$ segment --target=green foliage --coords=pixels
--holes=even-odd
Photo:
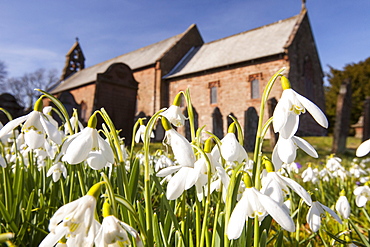
[[[326,113],[328,117],[330,124],[329,126],[333,127],[335,122],[335,118],[337,98],[338,93],[342,82],[348,79],[351,81],[352,93],[352,101],[351,120],[351,124],[356,123],[361,115],[363,110],[363,106],[366,96],[370,96],[370,57],[365,60],[358,63],[354,63],[346,65],[343,70],[340,70],[330,67],[330,71],[327,75],[330,86],[325,88],[326,106]]]

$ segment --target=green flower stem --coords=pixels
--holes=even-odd
[[[190,127],[191,139],[192,141],[195,140],[195,134],[194,117],[193,108],[192,106],[190,94],[189,87],[184,94],[184,91],[183,94],[185,98],[187,106],[189,122]]]
[[[304,200],[303,202],[302,198],[299,203],[297,214],[296,227],[295,237],[297,244],[299,243],[300,235],[299,236],[300,230],[300,223],[301,213],[301,209],[303,205]]]
[[[111,214],[117,217],[117,207],[113,188],[107,176],[104,172],[102,172],[100,173],[102,177],[104,182],[105,182],[105,185],[107,192],[108,197],[111,210]],[[131,225],[131,222],[130,223]]]
[[[236,195],[235,191],[237,192],[240,182],[242,176],[241,175],[239,171],[244,164],[242,163],[238,165],[232,170],[232,176],[231,174],[230,182],[228,188],[225,207],[224,211],[225,213],[225,219],[224,224],[225,222],[224,229],[224,247],[228,247],[230,246],[230,242],[227,236],[227,230],[229,219],[230,218],[232,209],[236,201]]]
[[[211,196],[210,192],[211,176],[211,164],[209,158],[203,150],[197,146],[193,145],[191,146],[196,149],[205,159],[207,164],[208,182],[207,186],[208,186],[207,190],[208,192],[207,196],[207,200],[205,204],[205,211],[204,215],[207,216],[208,214],[210,203]],[[200,242],[200,247],[203,247],[204,241],[205,239],[206,241],[206,246],[210,246],[210,241],[207,227],[208,225],[208,223],[209,217],[204,217],[202,227]]]
[[[150,161],[149,159],[150,151],[149,147],[150,143],[150,136],[152,131],[153,131],[156,120],[160,117],[160,113],[164,111],[164,108],[153,115],[148,122],[145,130],[143,143],[144,142],[143,148],[144,152],[144,193],[146,221],[146,229],[147,241],[146,246],[154,246],[153,239],[153,233],[152,226],[153,222],[152,217],[153,219],[153,213],[151,197],[151,193],[150,172]]]
[[[196,247],[198,247],[200,246],[201,230],[201,214],[200,216],[201,209],[201,205],[198,199],[195,200],[196,204]]]
[[[86,189],[84,181],[83,171],[82,169],[83,163],[81,163],[77,165],[77,174],[79,182],[82,195],[85,195],[86,193]]]
[[[256,137],[256,141],[253,159],[254,163],[253,174],[253,179],[255,184],[255,188],[259,190],[261,189],[261,183],[260,174],[262,169],[261,164],[262,153],[263,135],[263,120],[265,108],[268,98],[274,83],[284,70],[286,68],[282,68],[277,72],[271,78],[267,84],[263,93],[261,100],[258,125]],[[259,228],[258,217],[255,218],[254,233],[254,247],[259,247]]]
[[[214,219],[213,229],[212,236],[211,246],[215,246],[216,237],[217,233],[217,225],[220,213],[220,207],[222,200],[222,191],[218,193],[218,196],[216,205],[216,209]],[[220,186],[222,189],[222,184]]]
[[[254,153],[254,158],[253,158],[255,166],[254,167],[253,174],[253,178],[255,181],[255,186],[258,191],[261,187],[261,183],[259,174],[261,173],[261,163],[262,151],[263,137],[262,133],[264,128],[263,127],[263,119],[265,106],[274,83],[276,80],[281,74],[285,69],[284,67],[277,72],[271,78],[267,84],[264,91],[262,96],[260,108],[258,125],[256,137],[256,141]]]
[[[63,179],[59,179],[60,189],[61,187],[62,200],[64,205],[67,204],[65,192],[64,184],[62,180]]]
[[[73,130],[70,120],[69,115],[65,107],[64,106],[57,98],[50,94],[40,89],[34,89],[42,93],[52,101],[60,111],[62,114],[68,127],[70,133],[74,133]]]

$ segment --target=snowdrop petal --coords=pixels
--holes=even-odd
[[[40,115],[40,121],[46,133],[50,139],[54,142],[59,145],[62,144],[62,138],[61,134],[56,126],[49,121],[45,119],[42,115],[41,113]]]
[[[342,224],[342,220],[340,218],[333,210],[326,206],[318,202],[322,208],[332,216],[338,223]]]
[[[93,145],[93,143],[91,139],[92,133],[94,129],[87,127],[82,131],[81,130],[81,134],[75,138],[74,139],[69,145],[66,151],[66,153],[63,157],[63,161],[66,161],[71,164],[77,164],[85,160],[92,149]]]
[[[167,167],[161,170],[157,173],[156,174],[157,177],[165,177],[173,173],[174,173],[182,168],[181,166],[169,166],[171,167]]]
[[[55,232],[52,232],[47,235],[40,244],[39,247],[45,247],[54,246],[63,236],[67,234],[68,230],[68,228],[63,226],[63,224],[60,224],[55,230]]]
[[[287,104],[287,100],[283,97],[284,93],[287,90],[284,90],[281,98],[277,104],[274,111],[273,116],[273,126],[275,133],[280,132],[280,131],[285,124],[286,124],[288,111],[285,109],[284,105]]]
[[[290,232],[294,232],[295,230],[295,225],[292,219],[287,211],[282,208],[279,204],[268,196],[262,194],[262,193],[258,192],[257,195],[260,202],[264,207],[265,209],[271,216],[281,227]]]
[[[39,148],[43,146],[45,141],[45,138],[43,132],[41,135],[39,132],[32,129],[26,132],[24,136],[25,140],[25,142],[31,149],[35,149]]]
[[[318,158],[318,155],[316,151],[308,142],[301,138],[296,136],[293,136],[292,138],[299,148],[300,148],[304,151],[309,155],[315,158]]]
[[[168,200],[174,200],[178,198],[183,193],[185,189],[186,179],[191,168],[185,167],[183,167],[172,177],[167,186],[167,190],[166,195]]]
[[[291,138],[290,139],[286,139],[281,137],[280,136],[277,145],[277,151],[280,159],[285,163],[289,164],[293,162],[295,162],[294,161],[296,157],[296,152],[297,148]]]
[[[171,129],[166,131],[166,136],[174,154],[175,158],[180,165],[184,167],[193,167],[195,162],[195,156],[192,148],[190,144],[186,138],[173,129]]]
[[[304,200],[307,205],[311,206],[312,202],[312,200],[310,196],[306,190],[299,184],[293,180],[289,178],[287,178],[283,176],[279,176],[279,178],[283,180],[286,184],[288,186],[295,192]]]
[[[367,198],[364,196],[360,195],[356,197],[356,204],[358,207],[362,207],[365,206],[366,202],[367,204]]]
[[[366,141],[365,141],[357,148],[356,152],[356,156],[358,157],[362,157],[366,155],[370,152],[370,139]]]
[[[227,133],[221,141],[222,144],[221,145],[220,149],[222,157],[227,161],[234,162],[232,161],[236,161],[239,155],[240,148],[239,150],[238,144],[239,144],[236,138],[234,133]]]
[[[286,139],[291,138],[297,131],[299,124],[299,115],[290,113],[288,113],[287,116],[286,124],[285,124],[284,128],[282,128],[280,132],[279,132],[282,137]]]
[[[322,209],[318,208],[317,203],[318,202],[313,202],[313,203],[307,214],[306,219],[310,227],[313,232],[317,232],[319,229],[321,225],[321,219]]]
[[[242,231],[246,221],[247,217],[247,212],[246,208],[248,203],[248,199],[247,196],[243,196],[241,200],[238,202],[233,211],[229,220],[228,226],[227,229],[227,234],[229,239],[236,239],[240,237]]]
[[[97,137],[98,141],[99,149],[101,150],[102,154],[107,161],[113,164],[114,162],[114,155],[111,147],[108,142],[105,141],[102,137],[98,135]]]
[[[104,157],[100,151],[93,151],[89,153],[86,159],[87,164],[93,169],[95,170],[99,170],[103,168],[107,165],[107,161]]]
[[[321,125],[322,127],[327,128],[328,126],[328,121],[325,115],[318,106],[317,106],[312,102],[303,96],[300,95],[296,93],[296,96],[297,98],[307,111],[310,113],[317,123]]]
[[[277,171],[281,168],[282,164],[283,166],[283,162],[280,158],[278,154],[277,147],[277,145],[275,145],[275,146],[272,153],[272,162],[274,166],[276,172]]]
[[[15,119],[8,122],[0,131],[0,138],[1,138],[6,135],[22,123],[26,121],[29,115],[28,113],[27,115],[19,117]]]

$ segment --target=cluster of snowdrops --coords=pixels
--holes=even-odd
[[[243,146],[243,133],[237,120],[231,116],[233,122],[228,128],[228,132],[221,140],[207,130],[206,126],[194,130],[194,120],[189,89],[178,94],[169,108],[160,110],[149,119],[139,119],[133,129],[134,137],[130,146],[126,146],[106,111],[102,109],[94,112],[85,127],[79,122],[77,111],[70,117],[64,107],[55,97],[43,91],[32,112],[24,116],[11,120],[0,130],[1,145],[0,226],[0,241],[10,245],[55,246],[264,246],[273,243],[277,246],[293,246],[313,244],[341,244],[353,246],[369,246],[367,233],[364,229],[370,222],[365,206],[370,197],[368,160],[354,160],[344,167],[341,159],[332,155],[320,166],[310,164],[303,170],[296,161],[297,148],[315,158],[319,157],[316,151],[305,139],[295,136],[299,125],[299,116],[307,111],[323,127],[328,128],[327,119],[321,110],[313,103],[293,90],[281,69],[270,79],[262,96],[254,157],[249,157]],[[270,90],[278,78],[283,88],[283,92],[272,117],[263,123],[263,114]],[[280,134],[270,158],[263,154],[262,143],[271,123],[275,132]],[[153,152],[151,145],[154,128],[159,120],[165,132],[163,147]],[[189,120],[191,135],[190,141],[176,131],[175,127],[183,126]],[[370,140],[364,142],[357,150],[357,157],[365,156],[370,150]],[[183,117],[180,106],[183,96],[187,102],[188,118]],[[56,107],[42,107],[45,97],[52,101]],[[51,116],[55,111],[63,121],[62,126]],[[102,126],[98,129],[97,123],[100,116],[103,120]]]

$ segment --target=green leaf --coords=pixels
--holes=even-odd
[[[370,247],[370,243],[367,240],[367,239],[361,232],[358,228],[353,222],[351,219],[348,219],[349,223],[351,224],[353,228],[356,232],[358,236],[359,236],[363,244],[364,244],[368,247]]]
[[[132,165],[130,174],[128,188],[130,192],[131,190],[131,202],[134,202],[136,197],[137,197],[137,191],[139,182],[140,168],[140,160],[137,158],[136,158],[133,163]]]
[[[283,246],[283,231],[280,231],[278,234],[278,235],[277,239],[274,245],[274,247],[279,247]]]
[[[267,243],[267,233],[266,229],[264,230],[263,230],[262,234],[261,234],[259,246],[261,247],[265,247]]]

